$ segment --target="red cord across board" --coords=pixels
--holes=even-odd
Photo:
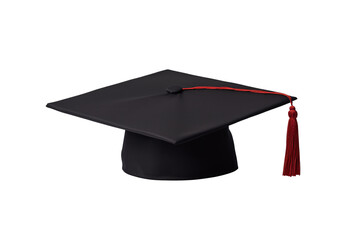
[[[281,95],[287,97],[289,100],[291,105],[293,105],[291,96],[288,95],[283,93],[277,92],[264,91],[260,90],[245,89],[226,87],[221,87],[203,86],[195,86],[197,87],[182,88],[182,90],[200,90],[204,89],[213,90],[227,90],[243,92],[249,92],[262,94],[266,94]]]

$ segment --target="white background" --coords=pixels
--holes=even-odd
[[[292,239],[360,239],[360,209],[359,185],[360,181],[358,86],[360,71],[360,7],[358,1],[156,1],[11,1],[1,0],[0,7],[0,233],[0,240],[17,239]],[[291,94],[299,97],[295,104],[299,113],[300,140],[302,176],[294,178],[282,177],[288,105],[231,126],[236,145],[239,171],[220,177],[191,181],[157,181],[140,179],[125,174],[121,169],[122,130],[60,113],[44,107],[48,103],[164,69],[170,69]]]

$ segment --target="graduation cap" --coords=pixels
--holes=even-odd
[[[298,132],[296,117],[297,113],[292,103],[297,98],[285,94],[212,79],[169,70],[165,70],[120,83],[56,102],[48,103],[47,107],[76,116],[126,130],[122,150],[123,171],[131,175],[151,179],[176,180],[196,179],[217,176],[235,171],[238,168],[233,140],[228,126],[237,122],[291,102],[289,117],[286,152],[283,175],[290,176],[300,175],[300,166]]]

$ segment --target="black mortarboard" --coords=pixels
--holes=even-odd
[[[291,102],[290,117],[288,129],[286,157],[284,167],[284,175],[293,176],[300,175],[299,149],[296,118],[297,114],[291,100],[297,99],[284,94],[241,85],[192,75],[169,70],[159,72],[103,88],[63,100],[47,104],[47,107],[66,113],[94,121],[126,130],[124,140],[122,152],[123,169],[126,173],[143,178],[177,180],[205,178],[229,173],[237,169],[237,163],[232,136],[228,128],[229,125]]]

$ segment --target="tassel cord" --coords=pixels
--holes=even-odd
[[[228,90],[242,92],[249,92],[263,94],[272,94],[285,96],[289,99],[291,106],[288,114],[289,118],[287,131],[286,146],[285,158],[284,162],[283,175],[292,177],[293,176],[300,175],[300,158],[299,143],[298,124],[296,119],[298,114],[293,104],[291,96],[283,93],[277,92],[271,92],[259,90],[248,89],[244,89],[225,87],[198,86],[195,87],[183,88],[180,90],[200,90],[204,89],[213,90]]]

